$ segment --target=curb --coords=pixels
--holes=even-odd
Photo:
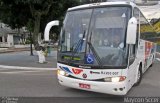
[[[14,66],[0,65],[0,68],[9,69],[17,69],[30,70],[57,70],[57,68],[44,68],[30,67],[26,67]]]
[[[12,50],[8,51],[10,50],[6,51],[0,51],[0,54],[5,53],[16,52]]]

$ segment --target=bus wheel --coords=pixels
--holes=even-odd
[[[135,82],[134,86],[138,86],[141,82],[142,78],[142,66],[140,64],[137,76],[136,84]]]

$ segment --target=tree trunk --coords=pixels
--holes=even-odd
[[[40,45],[38,43],[38,36],[40,28],[41,14],[38,14],[38,12],[35,18],[34,25],[33,39],[33,43],[35,47],[36,50],[36,45]]]
[[[33,38],[33,42],[35,49],[37,52],[39,59],[39,63],[44,63],[45,62],[45,58],[43,50],[45,50],[43,48],[45,47],[40,46],[38,40],[38,36],[40,28],[41,18],[42,15],[47,15],[47,13],[48,13],[53,1],[51,0],[50,1],[52,2],[50,4],[44,5],[42,5],[46,8],[41,7],[44,9],[40,10],[36,10],[33,4],[30,4],[30,7],[31,13],[35,20],[34,21],[34,27]]]
[[[36,51],[37,51],[37,54],[39,58],[39,63],[45,63],[46,62],[45,59],[44,52],[42,48],[42,46],[40,46],[38,40],[38,36],[40,28],[41,14],[40,13],[36,13],[38,14],[33,18],[35,18],[34,25],[33,39],[33,43]]]

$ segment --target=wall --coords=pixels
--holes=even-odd
[[[7,42],[9,47],[13,47],[14,46],[13,35],[9,34],[8,33]]]

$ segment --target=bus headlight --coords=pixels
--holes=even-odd
[[[121,82],[125,80],[127,78],[124,76],[119,76],[117,77],[108,77],[104,78],[104,81],[107,82]]]
[[[57,71],[57,75],[68,76],[69,76],[69,74],[62,70],[58,69]]]

